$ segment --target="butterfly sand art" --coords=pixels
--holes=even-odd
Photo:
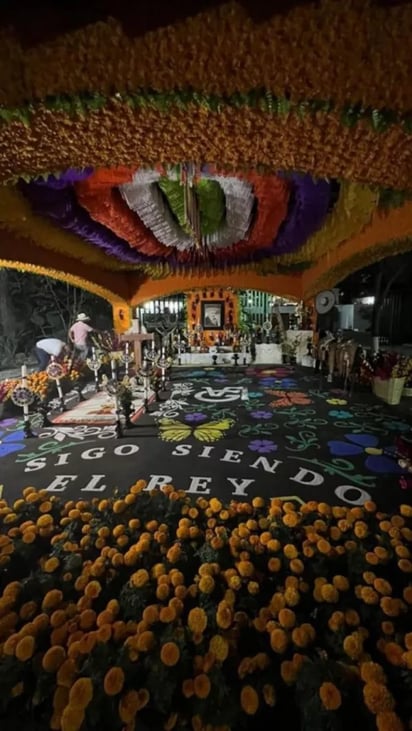
[[[173,419],[163,419],[159,421],[159,436],[163,441],[172,442],[180,442],[192,437],[202,442],[214,442],[219,440],[224,437],[226,432],[234,425],[235,421],[231,419],[223,419],[219,421],[212,421],[196,426],[192,426]]]

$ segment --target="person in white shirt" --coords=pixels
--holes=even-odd
[[[66,344],[58,338],[44,338],[36,342],[35,351],[38,362],[39,370],[45,370],[49,364],[51,356],[58,357],[66,350]]]
[[[75,352],[81,359],[86,359],[89,351],[88,338],[89,333],[93,331],[93,328],[87,322],[90,318],[84,313],[80,313],[77,317],[76,322],[71,327],[69,331],[69,339],[73,344]]]

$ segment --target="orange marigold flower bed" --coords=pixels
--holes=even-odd
[[[10,510],[3,499],[0,519],[0,725],[30,723],[34,718],[40,731],[79,731],[91,725],[116,731],[131,730],[136,721],[154,729],[199,728],[251,729],[266,724],[289,731],[308,728],[309,721],[320,730],[348,717],[365,731],[398,731],[408,718],[408,673],[412,665],[412,639],[408,618],[412,599],[409,575],[401,561],[406,561],[412,516],[403,505],[398,516],[377,514],[374,503],[354,509],[311,503],[306,506],[254,498],[253,504],[210,501],[203,497],[193,503],[185,494],[169,487],[149,494],[140,480],[125,494],[112,499],[61,503],[29,487]],[[283,725],[284,702],[290,710],[287,726]],[[189,530],[189,539],[181,538],[182,530]]]

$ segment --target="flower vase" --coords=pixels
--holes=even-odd
[[[405,382],[405,377],[399,378],[379,379],[381,378],[374,377],[373,382],[373,391],[378,398],[380,398],[390,405],[396,405],[400,403]]]

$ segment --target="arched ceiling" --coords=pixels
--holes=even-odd
[[[374,258],[412,248],[412,208],[408,200],[412,185],[412,58],[408,49],[412,30],[412,4],[367,0],[330,0],[272,3],[253,2],[254,13],[248,2],[201,2],[197,15],[185,1],[173,12],[173,3],[145,2],[134,11],[125,3],[89,3],[82,13],[81,4],[74,2],[70,17],[45,1],[44,24],[37,22],[30,5],[20,5],[18,18],[9,3],[6,27],[0,29],[0,260],[35,267],[48,267],[105,291],[113,301],[137,302],[149,296],[200,286],[204,281],[274,291],[295,296],[309,296]]]

